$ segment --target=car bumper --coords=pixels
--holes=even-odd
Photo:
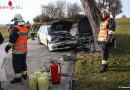
[[[50,51],[63,49],[67,49],[72,48],[76,46],[76,41],[65,41],[67,42],[62,42],[51,44],[48,45],[48,47]]]

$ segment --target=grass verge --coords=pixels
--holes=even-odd
[[[99,66],[101,62],[101,61],[99,57],[101,56],[97,54],[87,54],[84,52],[77,52],[77,56],[76,54],[77,60],[75,66],[75,77],[76,81],[75,86],[76,86],[74,90],[122,90],[123,87],[130,87],[130,23],[130,19],[126,18],[127,19],[118,19],[116,20],[117,26],[115,35],[117,39],[117,49],[111,49],[111,51],[109,57],[109,71],[105,73],[100,74],[99,71]],[[130,88],[126,89],[124,90],[129,90]]]
[[[10,28],[6,26],[2,26],[0,27],[0,31],[5,39],[6,38],[8,37],[8,28]]]

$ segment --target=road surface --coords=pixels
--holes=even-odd
[[[40,71],[42,66],[42,61],[46,61],[49,65],[50,59],[60,60],[62,55],[67,55],[72,56],[74,57],[75,55],[73,50],[68,50],[53,52],[49,52],[46,46],[44,45],[39,45],[36,38],[36,40],[30,40],[29,38],[28,43],[28,48],[27,61],[28,71],[28,75],[32,75],[35,71]],[[12,64],[11,49],[6,58],[6,63],[5,68],[8,79],[8,81],[4,82],[2,82],[2,86],[4,89],[5,90],[29,90],[28,81],[29,80],[26,80],[19,84],[15,84],[13,85],[9,83],[10,80],[14,78],[15,75],[14,74],[12,66]],[[50,84],[49,90],[69,90],[68,87],[69,89],[68,83],[71,77],[62,77],[62,79],[61,84],[57,85],[52,85]],[[62,65],[62,73],[67,73],[72,75],[73,71],[73,67],[74,65],[73,60],[71,63],[71,60],[68,64],[68,62],[64,62],[64,65]],[[7,43],[6,42],[4,43],[0,46],[0,54],[2,57],[2,52],[3,52],[5,47]],[[75,32],[73,28],[73,31],[70,32],[74,33]]]

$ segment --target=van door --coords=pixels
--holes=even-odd
[[[45,35],[44,40],[46,46],[48,43],[47,37],[48,35],[48,27],[45,27],[44,34]]]
[[[41,37],[41,42],[46,45],[47,45],[47,27],[45,25],[42,29],[41,34],[42,32]]]

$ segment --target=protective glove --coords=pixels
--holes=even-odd
[[[11,47],[7,45],[5,48],[5,52],[8,53],[8,52],[11,48]]]

